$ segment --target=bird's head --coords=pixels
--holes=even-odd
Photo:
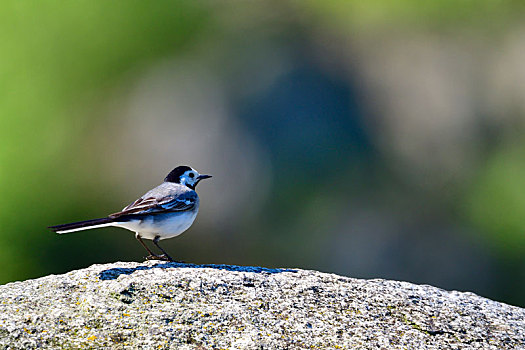
[[[178,166],[169,173],[164,180],[164,182],[168,182],[177,183],[188,187],[194,190],[197,185],[200,181],[204,179],[210,178],[213,176],[209,175],[200,174],[195,170],[188,166]]]

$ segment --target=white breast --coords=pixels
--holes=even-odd
[[[117,226],[139,233],[142,238],[153,240],[156,236],[159,236],[161,240],[174,237],[179,235],[185,231],[191,226],[195,219],[198,211],[196,210],[189,212],[177,212],[162,214],[152,215],[145,219],[141,220],[136,220],[114,224]]]

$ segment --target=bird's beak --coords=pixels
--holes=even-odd
[[[199,181],[200,180],[210,178],[213,176],[211,175],[206,175],[202,174],[197,177]]]

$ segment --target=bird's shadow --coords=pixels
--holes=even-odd
[[[260,273],[273,274],[285,272],[296,272],[298,270],[277,268],[269,268],[253,266],[242,266],[218,264],[205,264],[201,265],[189,263],[168,262],[164,263],[160,263],[150,266],[138,266],[134,268],[113,268],[102,271],[99,274],[100,280],[112,280],[116,279],[121,275],[129,275],[137,271],[148,270],[155,268],[194,268],[192,269],[208,268],[231,271],[242,272]]]

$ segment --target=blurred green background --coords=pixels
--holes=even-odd
[[[192,229],[163,245],[177,258],[198,263],[219,263],[310,268],[354,277],[399,279],[476,293],[525,307],[525,8],[522,1],[449,1],[427,2],[405,1],[277,1],[257,2],[155,1],[57,1],[35,2],[3,1],[0,11],[0,283],[60,273],[92,264],[124,260],[140,261],[145,253],[129,231],[110,228],[57,237],[46,226],[99,217],[117,211],[157,184],[177,165],[186,164],[215,177],[199,186],[201,211]]]

